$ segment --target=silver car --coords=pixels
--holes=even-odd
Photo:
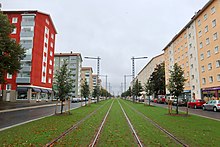
[[[213,110],[215,112],[220,110],[220,100],[211,100],[209,101],[204,104],[203,105],[203,110]]]

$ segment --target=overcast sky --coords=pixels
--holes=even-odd
[[[123,77],[132,73],[131,66],[131,57],[147,56],[149,59],[139,60],[135,60],[135,72],[136,74],[149,62],[151,58],[162,53],[162,49],[167,45],[174,35],[178,33],[190,20],[194,13],[203,7],[209,0],[126,0],[47,0],[1,0],[2,6],[2,10],[38,10],[50,14],[57,30],[55,52],[78,52],[82,54],[83,60],[83,66],[89,66],[93,67],[93,73],[97,72],[96,60],[90,60],[84,59],[84,56],[101,57],[100,75],[108,75],[108,82],[111,82],[112,90],[117,95],[121,90],[121,84],[124,80]],[[103,85],[105,86],[105,78],[102,76]],[[132,78],[127,78],[127,83],[129,84]]]

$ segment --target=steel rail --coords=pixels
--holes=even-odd
[[[55,143],[62,138],[75,129],[82,123],[89,118],[104,106],[109,102],[106,102],[106,103],[102,105],[95,110],[91,113],[82,119],[72,126],[63,132],[62,134],[55,138],[50,142],[45,145],[45,147],[50,147],[54,145],[54,143]]]
[[[128,117],[122,106],[118,100],[118,102],[124,114],[129,125],[136,140],[138,145],[141,147],[143,147],[143,146],[135,130]]]
[[[113,100],[104,118],[102,122],[96,135],[95,136],[95,137],[92,142],[89,146],[90,147],[94,147],[96,144],[100,135],[103,128],[104,124],[105,123],[109,113],[112,107],[114,100]]]
[[[137,113],[143,117],[147,120],[157,128],[163,132],[176,142],[184,147],[188,147],[190,146],[186,144],[172,134],[158,124],[148,117],[146,116],[142,113],[134,108],[128,104],[124,102],[122,103],[125,103],[127,105]]]

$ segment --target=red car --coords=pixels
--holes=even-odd
[[[199,99],[196,100],[192,100],[189,102],[188,103],[188,107],[196,109],[198,108],[202,108],[203,104],[207,103],[203,100]]]

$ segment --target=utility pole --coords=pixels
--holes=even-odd
[[[135,57],[137,58],[133,57],[131,58],[132,62],[132,87],[133,85],[132,89],[133,101],[134,103],[135,101],[134,89],[134,85],[135,81],[134,82],[135,78],[135,65],[134,60],[137,59],[145,59],[149,57]]]
[[[84,57],[87,59],[96,59],[97,61],[97,85],[98,93],[97,98],[97,102],[99,102],[100,86],[99,88],[99,80],[100,66],[100,62],[101,58],[99,56],[97,57]]]

